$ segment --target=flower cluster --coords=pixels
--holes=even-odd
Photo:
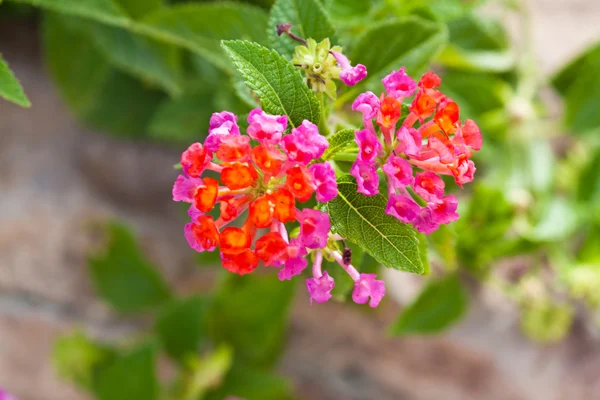
[[[447,224],[457,219],[457,198],[452,195],[444,195],[445,183],[439,175],[451,175],[460,187],[473,179],[475,167],[470,155],[482,147],[482,136],[475,122],[467,119],[463,125],[459,119],[459,106],[438,89],[442,80],[432,72],[425,73],[418,83],[405,73],[404,67],[382,79],[386,92],[379,97],[370,91],[360,94],[353,103],[352,109],[363,114],[364,129],[356,131],[355,138],[358,145],[358,155],[350,173],[356,178],[359,193],[369,196],[379,193],[379,176],[377,171],[381,166],[387,181],[389,198],[386,213],[405,223],[412,223],[418,231],[428,234],[436,230],[442,224]],[[401,126],[396,127],[401,116],[403,100],[414,95],[408,114]],[[413,175],[413,166],[421,170]]]
[[[229,271],[241,275],[252,273],[262,260],[264,266],[279,268],[278,276],[280,280],[289,280],[307,268],[309,256],[313,258],[312,276],[306,283],[312,300],[319,302],[328,301],[335,281],[321,267],[324,256],[338,261],[355,281],[354,300],[362,304],[367,302],[375,308],[385,293],[383,283],[370,274],[360,274],[350,265],[344,263],[335,243],[339,238],[331,235],[329,214],[310,208],[298,209],[296,204],[308,201],[314,193],[318,202],[328,202],[338,195],[335,172],[329,162],[317,162],[329,145],[326,139],[320,135],[317,126],[306,120],[285,135],[288,121],[286,116],[270,115],[258,108],[249,113],[247,135],[241,135],[236,116],[228,111],[213,114],[210,120],[209,134],[204,143],[194,143],[181,155],[182,174],[178,176],[173,188],[173,200],[190,203],[188,214],[192,222],[185,224],[184,233],[190,247],[199,252],[219,250],[222,266]],[[290,238],[286,227],[287,223],[299,223],[299,234],[294,238]]]

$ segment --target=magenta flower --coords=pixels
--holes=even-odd
[[[367,196],[372,196],[379,193],[379,178],[376,165],[356,160],[353,165],[350,171],[350,174],[355,177],[358,187],[357,191]]]
[[[456,197],[452,195],[444,196],[441,200],[432,202],[428,204],[428,208],[432,211],[433,219],[437,224],[448,224],[455,221],[459,218],[459,214],[456,212],[458,204],[458,201]]]
[[[421,149],[422,145],[422,138],[420,132],[413,128],[407,128],[403,126],[396,132],[398,143],[395,149],[396,153],[404,153],[408,156],[413,157],[418,155]]]
[[[427,207],[421,208],[418,216],[413,222],[413,226],[420,232],[426,234],[430,234],[439,228],[439,224],[434,220],[434,216],[431,208]]]
[[[184,235],[190,247],[191,248],[199,252],[209,251],[213,251],[217,246],[212,246],[208,248],[204,248],[201,243],[197,240],[197,236],[195,235],[193,230],[194,228],[194,223],[187,223],[184,227]]]
[[[376,274],[360,274],[359,278],[355,283],[354,289],[352,295],[353,301],[359,304],[365,304],[369,300],[369,306],[373,308],[377,307],[380,302],[385,295],[386,291],[384,282],[381,280],[376,280]]]
[[[297,162],[306,165],[313,160],[321,157],[329,145],[325,137],[321,136],[318,131],[318,127],[305,119],[299,127],[293,129],[291,134],[287,135],[283,138],[283,147],[290,161]]]
[[[403,223],[412,223],[418,216],[420,212],[420,206],[412,199],[403,195],[396,194],[392,194],[389,198],[388,202],[386,206],[386,214],[393,216]]]
[[[414,179],[412,175],[412,167],[409,162],[402,158],[393,155],[388,158],[388,161],[384,164],[382,168],[385,173],[390,177],[391,181],[390,183],[394,186],[394,188],[402,187],[413,184]]]
[[[193,203],[193,198],[195,191],[198,186],[202,185],[202,180],[198,178],[190,178],[184,175],[179,175],[176,180],[173,187],[172,192],[174,202],[175,201],[181,201],[189,203]]]
[[[198,217],[205,215],[203,212],[198,209],[194,203],[192,203],[188,210],[188,214],[192,221],[196,221]]]
[[[352,110],[361,112],[363,115],[363,119],[371,119],[375,118],[380,107],[380,100],[373,92],[367,91],[368,92],[361,93],[352,104]]]
[[[324,162],[326,163],[314,164],[309,167],[309,171],[312,173],[316,187],[316,199],[320,202],[326,202],[330,201],[337,196],[338,192],[336,177],[335,173],[329,162]]]
[[[225,111],[221,112],[212,114],[209,124],[209,134],[204,143],[207,149],[212,152],[216,152],[221,142],[221,137],[228,135],[233,135],[237,136],[241,134],[237,122],[237,116],[231,112]]]
[[[325,248],[327,244],[328,234],[330,230],[330,221],[329,216],[327,213],[308,208],[296,213],[297,219],[300,224],[300,233],[299,238],[303,245],[311,249]]]
[[[365,66],[361,64],[357,64],[356,66],[352,67],[347,57],[341,53],[333,51],[330,52],[334,57],[342,69],[340,73],[340,80],[349,86],[353,86],[362,80],[367,76],[367,70]]]
[[[247,130],[248,135],[254,139],[262,143],[278,143],[287,127],[287,116],[272,115],[265,113],[261,108],[255,108],[249,113],[248,118],[249,126]]]
[[[332,297],[331,292],[335,285],[334,279],[330,277],[326,271],[319,277],[313,277],[306,280],[307,287],[311,300],[311,306],[313,300],[319,303],[322,303],[327,301]]]
[[[291,239],[291,240],[287,249],[287,259],[284,264],[282,269],[279,271],[278,276],[279,280],[291,280],[292,277],[301,274],[308,264],[308,260],[306,258],[307,252],[305,248],[302,244],[299,239]]]
[[[182,170],[189,176],[196,178],[198,178],[208,166],[212,159],[212,153],[209,151],[199,143],[193,143],[182,154],[180,162],[182,166]]]
[[[373,133],[368,130],[361,130],[355,132],[355,140],[359,147],[359,151],[358,160],[369,163],[373,162],[381,154],[382,146],[377,136]]]
[[[442,197],[444,192],[445,184],[443,180],[439,176],[432,172],[428,171],[416,173],[413,189],[420,196],[426,201],[436,200]]]
[[[393,71],[388,75],[382,79],[382,82],[388,95],[398,99],[405,97],[412,96],[417,87],[416,82],[409,76],[405,72],[405,68],[401,67],[398,71]]]

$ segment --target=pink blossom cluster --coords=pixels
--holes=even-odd
[[[387,75],[382,81],[386,91],[380,97],[369,91],[359,95],[351,106],[354,110],[362,113],[364,128],[355,132],[355,139],[358,145],[358,156],[350,171],[356,179],[359,192],[367,196],[372,196],[379,193],[379,180],[378,169],[382,168],[387,184],[389,197],[386,212],[404,223],[411,223],[418,231],[428,234],[438,229],[441,224],[447,224],[457,219],[457,197],[445,194],[445,184],[440,175],[451,175],[459,187],[473,179],[475,168],[470,156],[482,147],[482,135],[474,121],[466,120],[463,124],[459,119],[459,106],[438,89],[442,80],[432,72],[425,73],[418,83],[405,73],[404,67]],[[397,126],[402,115],[402,104],[405,99],[414,95],[408,114],[401,125]]]

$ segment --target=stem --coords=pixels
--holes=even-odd
[[[318,96],[321,108],[321,117],[319,123],[319,130],[322,135],[327,136],[331,133],[327,123],[329,116],[329,107],[326,100],[326,96],[324,92],[319,92]]]

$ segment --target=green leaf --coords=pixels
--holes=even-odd
[[[104,57],[94,46],[90,45],[90,38],[71,25],[72,19],[49,13],[45,15],[43,26],[44,51],[45,61],[49,71],[62,96],[79,120],[96,128],[122,135],[139,137],[144,135],[148,123],[160,101],[164,96],[161,92],[149,89],[133,78],[111,67]]]
[[[294,293],[294,281],[287,281],[281,282],[272,274],[262,276],[254,274],[242,277],[230,274],[224,280],[219,288],[210,313],[210,332],[212,339],[218,343],[226,343],[232,345],[235,350],[236,358],[245,363],[261,367],[272,365],[278,358],[282,348],[289,310]]]
[[[186,4],[161,9],[146,15],[139,21],[132,20],[119,5],[111,0],[10,0],[20,3],[29,4],[60,13],[85,18],[111,26],[122,28],[160,42],[185,48],[204,57],[225,70],[229,70],[229,63],[219,47],[219,40],[224,39],[244,38],[260,42],[267,42],[266,31],[267,15],[262,9],[245,4],[229,3]]]
[[[424,288],[415,301],[406,307],[401,313],[399,319],[390,327],[390,332],[395,335],[434,334],[439,333],[458,321],[465,313],[468,303],[468,293],[456,275],[452,274],[442,279],[432,281]]]
[[[211,114],[214,110],[213,105],[213,98],[207,93],[202,93],[196,95],[184,97],[177,99],[166,99],[160,103],[158,108],[150,121],[148,129],[151,136],[156,139],[169,142],[178,142],[184,144],[195,140],[199,140],[206,135]]]
[[[89,260],[92,281],[96,290],[100,296],[118,311],[126,313],[139,311],[148,308],[154,307],[164,303],[170,298],[170,291],[166,283],[158,271],[144,256],[140,250],[134,236],[123,226],[114,223],[108,226],[108,245],[104,252],[92,256]]]
[[[236,363],[235,363],[219,389],[209,393],[203,400],[220,400],[228,398],[230,396],[238,396],[247,400],[288,400],[292,399],[292,389],[288,380],[276,374],[260,370]]]
[[[186,299],[176,299],[167,305],[161,312],[158,318],[155,330],[168,355],[181,362],[185,361],[186,356],[198,353],[201,343],[205,340],[206,332],[204,323],[207,313],[209,302],[207,298],[198,296],[194,296]]]
[[[343,237],[359,245],[363,250],[371,255],[379,262],[387,267],[403,270],[423,275],[424,269],[419,252],[419,241],[413,228],[402,223],[395,218],[386,214],[385,211],[387,200],[382,194],[368,197],[357,193],[357,186],[353,178],[349,175],[344,175],[338,179],[338,196],[328,203],[327,207],[333,228]]]
[[[154,400],[158,399],[159,389],[155,368],[156,360],[156,348],[152,345],[144,345],[124,355],[118,357],[109,364],[98,370],[94,380],[94,387],[93,392],[98,400]]]
[[[354,63],[360,63],[366,65],[369,73],[366,81],[378,80],[392,71],[404,66],[409,74],[414,74],[420,72],[442,48],[447,40],[447,31],[443,24],[415,17],[407,17],[401,19],[377,24],[360,36],[352,49],[350,60]]]
[[[330,38],[333,43],[335,39],[335,31],[324,8],[318,0],[277,0],[271,9],[269,18],[268,27],[270,45],[282,55],[291,60],[294,53],[295,49],[300,43],[293,40],[286,35],[277,36],[277,32],[276,25],[284,23],[292,23],[291,31],[296,35],[305,39],[311,38],[319,42],[326,38]]]
[[[324,0],[323,4],[328,13],[336,23],[350,21],[359,19],[363,19],[368,16],[374,4],[374,1],[354,0]]]
[[[355,145],[355,129],[343,129],[328,137],[329,147],[325,151],[322,157],[323,160],[328,160],[335,157],[335,154],[343,151]]]
[[[31,103],[25,94],[21,85],[5,61],[0,53],[0,96],[7,100],[24,107],[30,107]]]
[[[600,64],[600,43],[596,44],[580,54],[563,67],[552,77],[551,82],[552,86],[561,94],[565,96],[581,75],[584,75],[589,70]]]
[[[148,13],[159,9],[163,7],[163,0],[116,0],[128,14],[135,19],[139,18]]]
[[[419,241],[419,253],[422,265],[423,265],[423,275],[430,275],[431,266],[429,261],[428,252],[428,247],[427,236],[421,233],[417,233],[417,237]]]
[[[263,110],[268,113],[279,115],[287,115],[293,128],[299,126],[306,119],[318,125],[320,118],[320,106],[313,92],[308,88],[299,72],[284,58],[276,52],[253,42],[239,41],[222,41],[222,45],[233,61],[237,69],[245,79],[247,85],[258,97],[261,101]]]
[[[115,350],[106,346],[97,343],[88,338],[84,333],[78,330],[68,335],[63,336],[56,340],[53,353],[53,364],[59,376],[73,383],[86,390],[91,390],[93,381],[94,373],[98,368],[111,360],[116,356]]]

